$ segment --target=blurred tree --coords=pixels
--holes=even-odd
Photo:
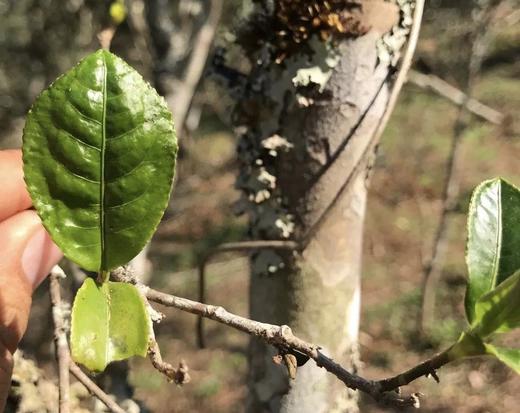
[[[17,117],[25,115],[28,107],[39,92],[59,75],[85,55],[85,51],[97,45],[96,34],[107,19],[107,9],[99,5],[104,3],[108,7],[111,1],[79,0],[20,0],[14,1],[0,0],[0,120],[4,126]]]

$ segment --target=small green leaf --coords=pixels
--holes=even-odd
[[[92,371],[97,372],[103,371],[110,362],[129,358],[136,355],[145,356],[148,350],[150,326],[149,316],[142,298],[136,288],[131,284],[115,282],[106,282],[100,285],[91,278],[87,278],[76,295],[72,311],[71,332],[71,342],[72,358]]]
[[[520,374],[520,349],[506,348],[494,346],[490,344],[485,344],[485,346],[487,353],[494,356],[505,364],[513,370],[518,374]]]
[[[520,326],[520,270],[500,284],[500,285],[490,292],[481,297],[476,303],[474,321],[471,327],[472,331],[482,338],[497,333],[504,333]]]
[[[91,271],[106,271],[127,263],[136,256],[150,238],[160,220],[168,201],[173,178],[177,146],[172,119],[165,102],[142,78],[138,73],[119,58],[105,50],[100,50],[84,58],[78,65],[59,78],[38,97],[28,115],[23,136],[24,173],[28,189],[36,209],[52,238],[70,260]]]
[[[465,305],[468,321],[472,324],[475,314],[475,305],[478,299],[492,290],[520,268],[520,191],[505,181],[499,178],[485,181],[475,189],[472,198],[468,218],[468,238],[466,256],[469,275],[468,288],[466,292]]]

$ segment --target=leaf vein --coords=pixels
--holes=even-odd
[[[95,150],[99,152],[101,151],[101,149],[82,140],[71,133],[67,130],[58,126],[55,125],[56,129],[63,132],[69,138],[75,141],[84,146]]]
[[[124,173],[125,174],[120,175],[109,180],[106,180],[105,183],[110,184],[118,181],[119,180],[132,174],[139,168],[144,165],[151,162],[146,159],[142,159],[138,164],[129,171]]]
[[[99,125],[101,126],[103,125],[102,120],[100,123],[100,121],[89,116],[83,113],[80,108],[78,108],[69,98],[68,103],[69,101],[70,105],[79,116],[88,121]]]
[[[68,166],[63,162],[55,158],[53,158],[57,165],[61,166],[63,170],[64,170],[69,174],[75,177],[88,182],[93,183],[97,185],[101,183],[100,182],[83,176],[76,173],[71,170],[69,166]]]
[[[124,207],[137,201],[148,193],[149,192],[145,191],[136,197],[131,200],[124,202],[125,203],[114,205],[108,206],[104,209],[111,210],[119,208]]]
[[[144,125],[144,122],[140,122],[140,123],[128,130],[117,135],[107,140],[111,143],[114,141],[122,139],[131,134],[140,128]]]

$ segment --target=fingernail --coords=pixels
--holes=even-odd
[[[32,236],[29,240],[22,255],[22,268],[27,279],[34,289],[38,286],[49,273],[51,269],[61,258],[62,254],[58,247],[53,242],[43,228],[39,228]]]

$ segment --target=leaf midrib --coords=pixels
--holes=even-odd
[[[500,263],[500,259],[502,244],[502,208],[501,189],[502,185],[500,181],[498,181],[497,190],[497,231],[495,244],[496,248],[494,260],[493,265],[493,276],[491,282],[490,291],[496,287],[496,281],[498,277]]]
[[[100,163],[100,237],[101,259],[100,271],[104,271],[106,262],[105,239],[105,161],[106,139],[106,117],[107,95],[107,66],[104,53],[101,53],[104,73],[103,78],[103,89],[102,93],[103,97],[102,116],[102,133],[101,140]]]

